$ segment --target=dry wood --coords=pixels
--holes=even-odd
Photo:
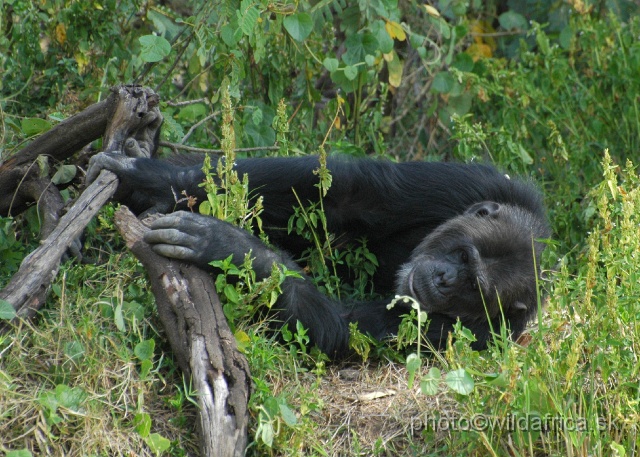
[[[244,456],[247,439],[248,409],[247,404],[249,398],[251,378],[247,361],[237,348],[235,338],[228,326],[210,275],[192,265],[187,265],[156,255],[141,238],[146,229],[128,209],[122,208],[116,212],[116,225],[126,241],[127,245],[148,271],[159,314],[177,361],[184,373],[191,377],[192,384],[198,393],[201,452],[204,457]]]
[[[10,282],[0,293],[0,298],[11,303],[20,318],[31,318],[42,305],[45,299],[50,283],[57,273],[61,258],[70,246],[78,237],[93,217],[114,193],[117,187],[117,177],[112,172],[102,171],[98,178],[85,191],[67,213],[60,220],[58,224],[40,246],[24,259],[18,271],[13,277]]]
[[[20,318],[31,318],[44,302],[50,284],[57,273],[61,258],[82,232],[93,216],[113,195],[117,187],[117,177],[112,173],[103,171],[98,179],[89,186],[65,216],[59,217],[63,204],[62,196],[46,175],[42,176],[40,168],[35,162],[40,155],[51,155],[60,160],[66,158],[89,141],[104,134],[111,151],[123,152],[128,142],[135,152],[141,153],[155,149],[154,142],[162,122],[162,117],[157,107],[160,99],[153,91],[136,86],[120,86],[113,88],[109,100],[94,105],[81,113],[68,119],[35,140],[0,166],[0,215],[5,207],[7,212],[12,208],[26,208],[27,203],[38,202],[38,208],[43,221],[42,232],[44,238],[40,247],[24,259],[18,272],[0,293],[0,298],[12,304]]]
[[[150,156],[157,147],[157,134],[162,123],[162,117],[158,108],[159,98],[153,91],[139,86],[122,85],[112,88],[108,98],[65,120],[32,141],[25,147],[0,164],[0,215],[15,215],[25,210],[31,203],[38,202],[41,196],[37,189],[47,188],[46,183],[40,183],[34,186],[33,181],[48,181],[48,176],[44,176],[37,161],[40,156],[50,157],[59,162],[69,158],[76,152],[89,143],[105,135],[104,150],[125,152],[130,156]],[[59,212],[60,208],[46,210]]]

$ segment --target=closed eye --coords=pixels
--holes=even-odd
[[[467,264],[469,261],[469,255],[467,251],[465,250],[461,250],[460,253],[460,260],[463,264]]]

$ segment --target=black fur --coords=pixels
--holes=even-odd
[[[308,329],[313,342],[329,355],[340,356],[348,352],[348,322],[357,322],[361,330],[380,339],[397,331],[400,315],[407,312],[400,306],[388,311],[386,306],[396,291],[416,298],[431,320],[427,335],[435,346],[441,346],[458,318],[476,334],[476,348],[485,348],[492,328],[497,331],[504,315],[514,338],[520,334],[537,309],[535,261],[538,266],[543,245],[533,241],[550,235],[539,190],[527,182],[508,178],[490,166],[424,162],[394,163],[388,161],[330,158],[327,163],[334,181],[323,203],[329,230],[344,244],[366,236],[368,248],[377,256],[379,264],[374,280],[376,291],[388,299],[347,307],[330,299],[318,291],[307,278],[286,280],[278,304],[282,321],[300,320]],[[264,196],[263,225],[272,243],[289,253],[275,253],[246,232],[221,221],[185,212],[159,219],[146,238],[159,253],[208,267],[208,262],[233,254],[239,263],[250,248],[255,259],[254,266],[259,277],[268,275],[274,260],[301,271],[294,261],[308,246],[306,240],[286,232],[287,224],[297,202],[293,189],[304,204],[318,200],[317,177],[313,172],[319,166],[317,157],[240,159],[235,167],[239,174],[248,174],[252,194]],[[174,202],[182,191],[203,201],[201,166],[177,167],[159,160],[126,158],[112,154],[100,154],[93,159],[88,175],[90,180],[102,168],[111,169],[121,178],[120,199],[138,213],[151,210],[165,213],[184,208]]]

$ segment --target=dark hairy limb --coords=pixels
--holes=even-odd
[[[318,291],[309,278],[305,276],[299,266],[285,254],[275,252],[246,231],[221,220],[184,211],[180,211],[157,219],[151,223],[151,230],[144,234],[144,241],[148,243],[157,254],[191,263],[210,271],[215,270],[208,264],[215,259],[225,259],[231,256],[234,265],[241,265],[249,252],[253,260],[252,266],[258,280],[269,278],[274,263],[284,265],[288,269],[299,273],[301,277],[287,277],[282,285],[282,293],[275,306],[278,314],[277,319],[281,324],[288,323],[295,328],[295,322],[299,321],[306,327],[313,342],[322,350],[330,355],[344,354],[348,347],[348,329],[346,320],[340,313],[341,308],[339,303],[331,300]]]

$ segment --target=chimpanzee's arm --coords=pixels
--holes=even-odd
[[[312,342],[324,352],[332,356],[344,355],[348,349],[348,341],[349,335],[347,323],[341,313],[340,305],[322,294],[289,257],[271,250],[258,239],[244,230],[218,219],[181,211],[160,218],[153,222],[151,229],[144,238],[158,254],[192,263],[208,270],[212,269],[208,262],[224,259],[232,255],[232,262],[236,265],[242,265],[246,253],[250,251],[253,259],[253,268],[259,280],[269,277],[274,263],[284,264],[288,269],[300,272],[301,278],[287,277],[282,286],[282,293],[275,306],[278,311],[278,319],[294,325],[299,320],[307,329]]]

